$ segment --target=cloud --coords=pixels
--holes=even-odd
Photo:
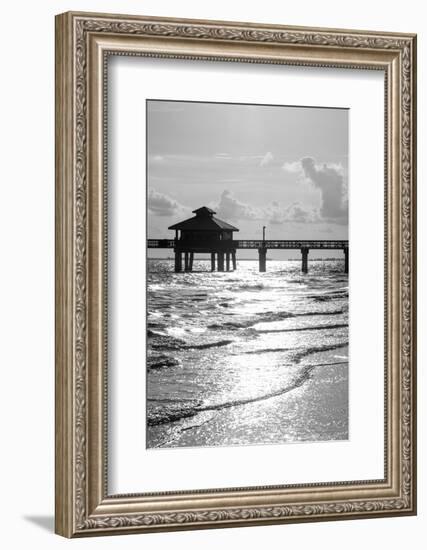
[[[346,195],[343,166],[335,164],[317,164],[313,158],[307,157],[300,160],[301,166],[305,176],[321,193],[321,203],[319,211],[321,216],[325,221],[343,224],[347,223],[348,219],[348,199]]]
[[[260,165],[261,167],[269,164],[273,161],[274,157],[272,153],[271,152],[267,152],[262,158],[260,162]]]
[[[347,187],[343,165],[336,163],[326,163],[320,164],[310,157],[306,157],[296,161],[290,162],[286,162],[282,165],[282,169],[288,173],[299,174],[320,191],[320,198],[321,202],[319,210],[319,215],[322,220],[329,223],[346,224],[348,221],[348,206]]]
[[[301,172],[302,168],[301,163],[301,161],[295,161],[293,162],[286,162],[282,165],[282,169],[287,172],[292,173],[296,173]]]
[[[262,214],[260,210],[248,204],[242,202],[235,198],[230,191],[224,190],[221,195],[219,203],[214,208],[220,218],[224,218],[224,220],[251,220],[262,219]]]
[[[317,223],[322,221],[319,215],[318,210],[304,207],[301,203],[295,202],[285,207],[281,205],[276,201],[265,207],[256,207],[238,200],[229,190],[224,190],[217,205],[213,206],[219,218],[226,220],[257,220],[266,222],[275,225],[287,223]]]
[[[298,202],[295,202],[285,208],[281,207],[279,203],[273,202],[271,207],[267,210],[268,216],[268,220],[270,224],[277,225],[285,223],[318,223],[322,221],[320,217],[317,209],[313,209],[307,208]]]
[[[183,206],[179,203],[170,197],[154,190],[150,190],[148,197],[148,208],[152,214],[159,216],[172,216],[176,214],[187,210],[187,208]]]

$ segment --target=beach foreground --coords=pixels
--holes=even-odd
[[[199,261],[194,273],[174,274],[170,261],[150,260],[148,285],[147,428],[146,447],[153,448],[270,444],[290,442],[348,440],[348,277],[342,272],[342,261],[312,261],[308,275],[300,274],[298,262],[269,262],[267,273],[258,273],[256,261],[241,262],[237,271],[228,273],[207,273],[207,262]]]

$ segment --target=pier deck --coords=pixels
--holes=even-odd
[[[181,271],[182,263],[182,253],[184,253],[185,271],[192,271],[194,253],[211,253],[212,270],[215,270],[215,257],[217,257],[219,271],[224,271],[224,255],[226,259],[227,272],[230,268],[230,256],[232,260],[233,269],[236,269],[236,249],[257,249],[259,254],[259,271],[266,271],[266,257],[268,249],[281,249],[285,250],[300,249],[302,256],[302,269],[303,273],[308,273],[308,255],[310,249],[321,250],[344,250],[344,270],[348,274],[349,264],[349,244],[347,240],[238,240],[200,241],[173,239],[148,239],[147,248],[175,249],[175,271]]]

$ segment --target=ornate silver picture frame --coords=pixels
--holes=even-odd
[[[408,515],[416,514],[416,260],[415,177],[416,173],[416,35],[237,23],[67,12],[56,17],[56,511],[56,533],[66,537],[239,526]],[[110,494],[108,482],[108,467],[112,441],[108,441],[108,288],[107,179],[108,59],[117,56],[177,60],[216,61],[247,64],[254,70],[267,64],[348,71],[364,69],[384,72],[384,207],[384,287],[385,365],[376,365],[384,374],[384,477],[380,479],[336,480],[291,484],[279,483],[209,489],[209,472],[206,485],[190,490],[166,490]]]

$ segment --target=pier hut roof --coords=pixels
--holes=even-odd
[[[217,213],[216,212],[209,208],[205,206],[201,207],[192,211],[194,213],[199,216],[212,216]]]
[[[193,211],[196,215],[193,217],[173,225],[167,228],[171,230],[206,231],[239,231],[239,229],[215,217],[216,212],[207,207],[204,206]]]

